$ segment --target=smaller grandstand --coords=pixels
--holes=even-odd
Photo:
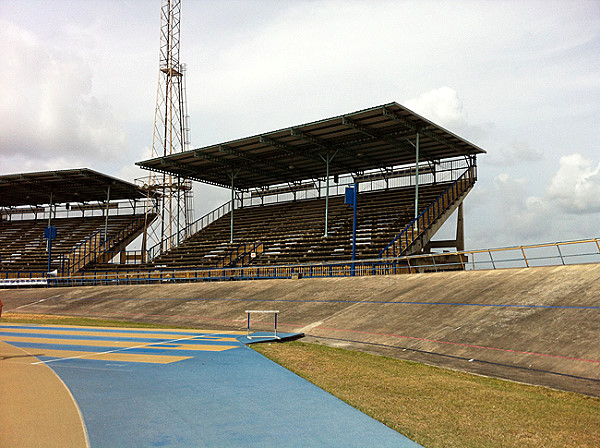
[[[155,198],[149,199],[144,191],[133,184],[87,169],[65,170],[7,175],[0,176],[0,278],[29,277],[45,276],[49,271],[56,271],[56,275],[68,275],[77,273],[91,263],[108,261],[124,251],[128,245],[143,233],[144,229],[155,216],[152,212]],[[53,228],[56,236],[49,245],[47,229]]]

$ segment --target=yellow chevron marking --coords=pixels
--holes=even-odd
[[[154,333],[139,333],[117,332],[104,332],[90,331],[88,326],[86,330],[47,329],[42,327],[39,328],[18,328],[10,329],[10,332],[15,333],[38,334],[77,336],[100,336],[116,338],[154,339],[169,340],[175,339],[192,338],[195,333],[179,334],[181,333],[174,334]],[[225,338],[205,335],[198,333],[197,339],[216,340],[222,340]],[[233,338],[229,338],[226,340],[236,340]]]
[[[102,353],[82,351],[77,351],[50,349],[40,348],[41,349],[31,348],[21,348],[36,357],[69,358],[79,358],[97,360],[123,362],[132,362],[162,364],[167,364],[192,358],[191,357],[181,356],[153,355],[145,354],[135,354],[120,352],[106,353]]]
[[[174,350],[207,351],[223,351],[239,347],[230,345],[188,344],[173,343],[177,345],[164,345],[160,342],[154,344],[150,342],[140,347],[139,342],[114,340],[107,341],[79,339],[47,338],[41,338],[22,336],[4,336],[0,334],[0,340],[7,342],[17,342],[37,344],[70,345],[95,347],[128,348],[135,347],[147,349]]]

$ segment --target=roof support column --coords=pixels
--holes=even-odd
[[[417,131],[416,136],[416,145],[415,147],[416,151],[415,174],[415,219],[419,216],[419,206],[418,202],[419,192],[419,134]]]
[[[464,217],[463,206],[464,202],[461,202],[458,208],[457,222],[456,237],[456,247],[457,251],[465,251],[464,236]]]
[[[108,185],[107,190],[107,195],[105,213],[105,217],[104,238],[104,242],[108,241],[107,240],[108,230],[108,215],[109,211],[110,193],[110,185]]]
[[[230,220],[230,243],[233,243],[234,239],[234,207],[235,193],[234,182],[239,170],[235,173],[232,169],[230,176],[231,181],[231,185]]]
[[[325,215],[324,236],[328,238],[328,226],[329,194],[330,183],[329,168],[329,164],[330,160],[329,156],[329,152],[327,152],[326,159],[326,186],[325,209]]]
[[[328,237],[328,228],[329,206],[329,201],[330,179],[330,163],[336,155],[338,153],[339,149],[334,152],[330,157],[329,149],[328,149],[325,157],[319,155],[320,158],[325,161],[326,165],[326,185],[325,208],[325,222],[324,237]]]
[[[48,227],[50,227],[51,223],[52,214],[53,202],[53,192],[50,192],[50,199],[49,210],[48,223]],[[36,217],[37,219],[37,216]]]

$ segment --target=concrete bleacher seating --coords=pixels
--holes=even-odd
[[[344,197],[336,196],[329,199],[328,237],[324,237],[325,211],[325,202],[324,198],[241,208],[234,211],[234,242],[230,244],[230,214],[225,215],[197,233],[178,246],[163,254],[154,260],[155,265],[176,268],[215,267],[216,262],[243,243],[264,243],[264,252],[257,255],[252,264],[260,265],[347,260],[351,258],[353,217],[352,209],[344,203]],[[381,250],[414,218],[414,187],[362,193],[358,197],[357,234],[357,258],[376,258]],[[421,187],[419,193],[419,208],[422,212],[452,183],[440,183]]]
[[[0,222],[0,271],[46,271],[48,267],[47,241],[44,237],[44,230],[48,224],[48,220],[15,220]],[[84,241],[96,232],[103,232],[105,228],[105,218],[101,216],[95,217],[59,218],[51,220],[51,224],[57,228],[57,238],[52,243],[52,269],[60,268],[59,259],[61,254],[69,252],[78,244]],[[107,229],[109,238],[141,215],[122,215],[120,216],[110,216]],[[142,229],[138,228],[130,230],[129,237]],[[115,241],[116,245],[123,241]]]

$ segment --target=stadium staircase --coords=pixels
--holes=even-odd
[[[386,258],[407,255],[411,255],[420,252],[427,244],[447,219],[458,207],[472,188],[476,180],[475,168],[472,167],[467,169],[461,176],[428,205],[428,207],[424,210],[414,219],[379,253],[379,257]]]
[[[328,236],[324,237],[325,213],[325,199],[312,199],[235,209],[234,218],[234,243],[230,243],[230,216],[228,212],[177,246],[155,258],[152,264],[172,268],[207,268],[255,265],[264,265],[349,260],[352,255],[352,239],[353,217],[352,209],[344,204],[342,195],[329,198]],[[358,199],[357,228],[357,259],[377,258],[387,249],[389,253],[400,254],[423,246],[453,211],[475,182],[474,171],[468,171],[455,182],[442,182],[419,186],[419,218],[414,221],[414,187],[410,187],[361,193]]]
[[[217,261],[215,268],[220,268],[242,266],[250,264],[253,259],[264,251],[264,244],[260,241],[259,243],[249,244],[244,243],[240,244],[232,251]]]
[[[143,231],[144,215],[123,215],[119,216],[110,216],[107,228],[107,238],[104,242],[105,217],[55,218],[50,223],[57,228],[57,238],[52,243],[52,251],[51,270],[55,269],[66,274],[73,274],[92,262],[103,261],[112,252],[121,250]],[[47,241],[44,237],[44,230],[49,223],[45,220],[17,220],[0,222],[0,271],[13,272],[33,271],[44,272],[48,271],[48,262]]]

